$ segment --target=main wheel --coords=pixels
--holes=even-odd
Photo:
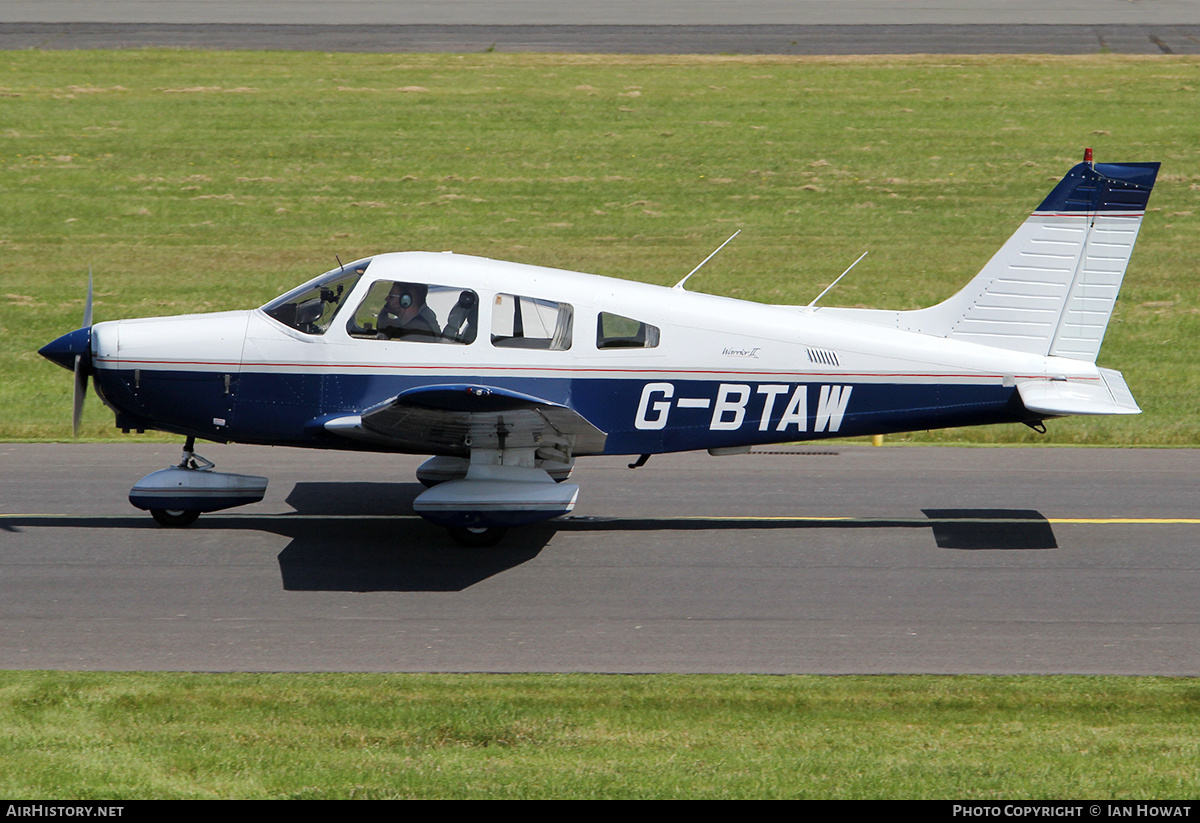
[[[448,527],[449,534],[459,545],[474,548],[490,547],[495,545],[503,538],[507,531],[505,527]]]
[[[192,524],[198,519],[200,512],[196,511],[153,509],[150,512],[153,518],[161,525],[168,527],[185,527]]]

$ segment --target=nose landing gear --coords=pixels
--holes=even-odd
[[[159,524],[169,527],[184,527],[194,523],[201,513],[215,511],[262,501],[269,479],[262,477],[212,471],[216,465],[194,452],[194,438],[188,437],[184,445],[180,464],[151,473],[134,485],[129,494],[130,503],[140,509],[147,510]]]

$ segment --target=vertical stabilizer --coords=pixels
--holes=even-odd
[[[1052,355],[1095,363],[1124,276],[1159,168],[1159,163],[1092,164],[1089,159],[1073,168],[966,287],[939,305],[914,311],[831,308],[817,309],[827,316],[907,330],[1041,356]]]
[[[1091,362],[1096,360],[1134,245],[1158,169],[1159,163],[1095,164],[1083,162],[1072,169],[964,290],[944,302],[928,309],[899,313],[900,327],[1032,354],[1061,356]]]

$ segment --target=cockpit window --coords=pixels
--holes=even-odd
[[[372,259],[368,258],[329,272],[287,293],[263,306],[263,311],[276,320],[299,331],[309,334],[323,334],[329,327],[342,304],[369,266]]]
[[[653,348],[658,346],[660,334],[658,327],[630,318],[605,312],[598,314],[596,344],[598,349],[613,348]]]
[[[415,282],[380,280],[373,284],[347,324],[347,332],[354,337],[368,339],[399,339],[415,342],[439,342],[469,344],[476,339],[478,314],[478,297],[474,290]]]

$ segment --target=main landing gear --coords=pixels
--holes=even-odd
[[[414,511],[425,519],[446,529],[454,542],[467,547],[490,547],[499,542],[510,527],[532,524],[567,514],[574,508],[579,488],[576,484],[558,481],[567,479],[573,464],[572,460],[539,461],[535,448],[513,449],[476,449],[471,450],[470,459],[439,457],[432,458],[422,465],[417,474],[419,480],[429,488],[414,500]]]

